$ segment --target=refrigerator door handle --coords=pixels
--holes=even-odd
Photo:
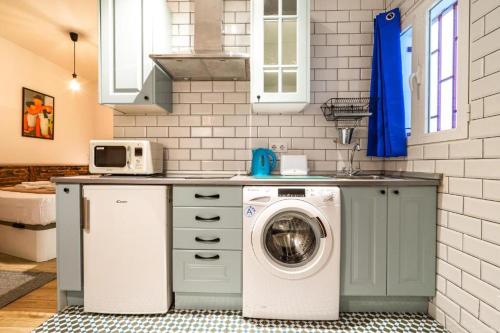
[[[84,230],[88,232],[90,231],[90,200],[84,197],[83,198],[83,230]]]

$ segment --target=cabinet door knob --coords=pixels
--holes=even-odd
[[[145,101],[146,100],[149,100],[149,96],[145,95],[147,96],[144,96]]]
[[[395,190],[392,192],[396,195],[399,195],[399,190]]]
[[[386,194],[386,190],[380,190],[380,193],[384,195]]]
[[[69,193],[70,189],[69,191],[69,188],[65,188],[62,190],[66,193]]]
[[[259,95],[257,95],[257,99],[259,103],[260,102],[261,96]]]

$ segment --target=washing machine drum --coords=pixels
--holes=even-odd
[[[289,267],[296,267],[305,265],[314,258],[318,250],[322,234],[321,229],[317,220],[301,212],[295,211],[285,211],[273,216],[268,222],[263,234],[263,241],[265,250],[271,259],[281,265]]]

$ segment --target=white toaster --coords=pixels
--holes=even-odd
[[[282,155],[280,163],[280,174],[286,176],[303,176],[308,174],[308,170],[307,155]]]

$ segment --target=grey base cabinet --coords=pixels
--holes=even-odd
[[[240,310],[242,305],[242,188],[233,186],[173,186],[173,290],[175,294],[175,307],[179,309],[213,309]]]
[[[435,296],[436,199],[436,187],[432,186],[424,187],[346,187],[342,188],[342,234],[341,257],[341,296]]]
[[[364,188],[343,188],[341,202],[342,206],[341,247],[341,295],[353,295],[376,296],[386,295],[386,257],[387,231],[387,200],[386,189],[382,187],[368,187]]]
[[[56,216],[57,268],[58,310],[61,310],[68,305],[80,305],[82,302],[82,288],[83,282],[82,251],[81,214],[82,209],[81,204],[81,188],[80,184],[58,184],[56,187]]]
[[[432,187],[403,187],[399,188],[388,188],[388,223],[387,234],[388,238],[387,249],[387,295],[396,296],[434,296],[435,292],[436,238],[436,216],[437,212],[436,201],[436,189]]]

